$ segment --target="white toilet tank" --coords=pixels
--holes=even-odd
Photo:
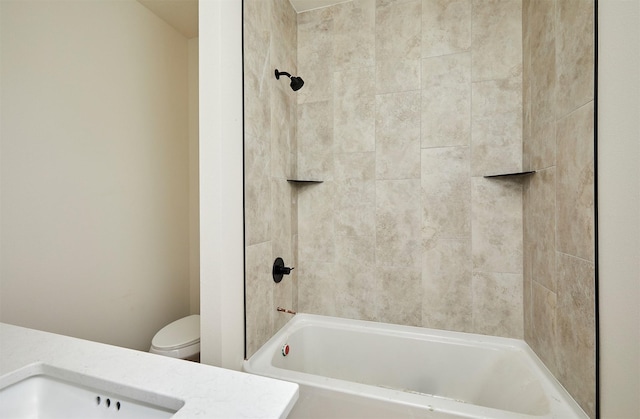
[[[200,315],[191,315],[186,317],[179,319],[167,325],[157,332],[153,338],[149,352],[165,356],[195,361],[199,361],[200,349]]]

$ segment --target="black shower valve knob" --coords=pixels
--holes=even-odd
[[[293,271],[294,267],[276,267],[275,272],[276,273],[278,274],[289,275],[292,269]]]
[[[291,271],[295,267],[286,267],[282,258],[279,257],[275,259],[272,270],[272,275],[275,282],[278,283],[283,279],[283,275],[289,275]]]

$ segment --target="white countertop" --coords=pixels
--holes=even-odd
[[[185,405],[173,416],[177,419],[197,417],[208,418],[285,418],[298,398],[298,384],[286,382],[196,363],[175,359],[138,351],[0,323],[0,386],[6,375],[27,366],[39,363],[104,380],[108,382],[183,401]]]

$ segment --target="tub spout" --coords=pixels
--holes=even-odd
[[[296,313],[296,312],[291,310],[280,307],[277,307],[277,311],[279,312],[283,312],[288,314],[292,314],[295,315]]]

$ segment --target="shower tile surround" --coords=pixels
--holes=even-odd
[[[298,176],[324,180],[323,184],[298,190],[298,309],[303,312],[523,338],[522,181],[486,180],[482,175],[522,170],[522,1],[356,0],[298,14],[297,71],[307,82],[297,96],[298,129]]]
[[[279,305],[304,312],[526,339],[552,372],[592,417],[594,396],[593,307],[593,129],[593,59],[592,55],[593,0],[357,0],[296,14],[287,0],[245,0],[245,203],[247,354],[249,358],[290,316],[274,310]],[[277,255],[296,270],[277,286],[270,277],[271,264]],[[272,75],[275,68],[303,77],[306,85],[296,93]],[[482,175],[538,169],[531,178],[489,180]],[[288,185],[286,177],[324,180],[322,184],[301,187]],[[591,34],[582,38],[567,36],[578,31]]]
[[[537,170],[536,174],[524,182],[524,301],[525,339],[551,371],[591,417],[595,417],[595,304],[594,135],[594,0],[523,0],[524,75],[523,80],[523,160],[526,170]]]
[[[246,348],[248,357],[282,326],[288,320],[289,315],[275,312],[278,305],[295,310],[297,268],[279,284],[274,283],[271,273],[272,264],[277,256],[282,257],[287,265],[297,267],[296,256],[297,211],[295,204],[295,192],[286,181],[295,173],[296,161],[296,95],[290,88],[287,78],[275,79],[274,70],[278,69],[296,75],[297,30],[296,15],[288,0],[245,0],[243,4],[244,10],[244,82],[245,124],[244,156],[245,239]]]

